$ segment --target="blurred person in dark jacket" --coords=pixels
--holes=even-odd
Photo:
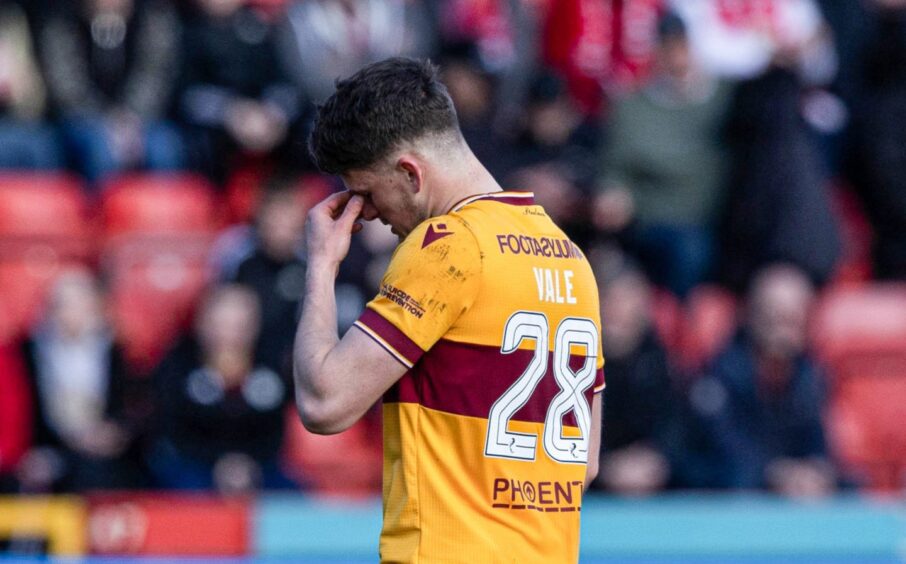
[[[261,321],[260,305],[254,291],[242,285],[223,285],[210,290],[201,303],[194,336],[188,336],[162,361],[154,376],[157,399],[157,437],[148,455],[148,464],[158,487],[181,489],[215,489],[222,492],[245,492],[260,488],[283,488],[295,485],[283,474],[278,462],[284,434],[285,408],[292,398],[292,388],[287,380],[255,358],[255,347]]]
[[[82,0],[55,5],[40,28],[39,47],[51,105],[56,115],[62,120],[65,139],[77,167],[90,181],[95,182],[112,173],[127,169],[144,168],[159,170],[180,168],[184,161],[182,137],[174,125],[165,121],[178,71],[180,26],[175,12],[167,0]]]
[[[496,100],[499,78],[485,66],[480,56],[477,45],[467,42],[444,45],[438,63],[441,68],[443,81],[454,103],[463,136],[480,160],[496,178],[501,178],[507,164],[506,153],[500,150],[501,144],[504,140],[497,134],[494,125],[497,113],[497,104]]]
[[[7,0],[0,0],[0,168],[19,168],[54,169],[64,166],[62,150],[53,128],[42,121],[46,107],[46,91],[33,52],[32,44],[33,40],[25,13],[18,5]]]
[[[841,247],[837,223],[832,208],[827,175],[819,150],[800,113],[802,85],[797,75],[778,66],[763,75],[740,85],[735,98],[728,126],[732,163],[727,187],[728,197],[720,231],[721,245],[718,280],[740,293],[757,271],[774,262],[791,263],[804,270],[815,284],[824,284],[833,275]]]
[[[131,380],[120,350],[104,317],[103,295],[93,275],[87,270],[75,269],[62,273],[51,289],[45,319],[22,345],[33,402],[33,439],[31,448],[20,463],[18,473],[22,489],[31,492],[64,491],[140,487],[142,478],[135,448],[136,437],[143,427],[142,418],[148,411],[137,382]]]
[[[825,404],[824,375],[806,349],[808,321],[813,300],[813,287],[806,274],[791,265],[771,265],[758,273],[752,281],[747,303],[747,322],[736,338],[716,359],[708,375],[697,380],[690,390],[689,399],[694,414],[700,420],[709,470],[698,474],[707,477],[700,486],[742,489],[770,489],[788,497],[829,495],[836,487],[836,475],[829,458],[822,421]]]
[[[601,173],[591,215],[594,226],[605,236],[616,236],[630,253],[639,259],[652,281],[682,297],[709,276],[714,260],[714,226],[723,197],[726,169],[720,135],[730,99],[730,86],[705,74],[694,61],[684,21],[668,12],[659,22],[655,65],[651,76],[640,91],[615,103],[608,128]]]
[[[310,204],[323,198],[325,185],[307,181],[312,177],[277,176],[267,182],[257,207],[254,227],[242,227],[237,240],[231,241],[231,247],[238,254],[220,263],[220,280],[246,285],[256,293],[261,304],[262,325],[256,350],[259,360],[274,371],[288,376],[291,367],[290,357],[301,306],[306,266],[303,243],[305,215]],[[359,316],[372,289],[367,280],[372,261],[384,250],[375,229],[367,229],[352,245],[350,254],[353,259],[341,265],[337,280],[338,319],[339,331],[346,331]]]
[[[862,52],[864,75],[859,85],[860,95],[854,108],[853,141],[854,169],[851,177],[861,197],[875,233],[872,253],[874,276],[883,279],[906,279],[906,125],[906,21],[906,2],[895,0],[876,0],[871,3],[875,29],[868,47]]]
[[[600,130],[596,123],[578,111],[562,80],[550,71],[540,71],[531,81],[521,132],[507,148],[505,162],[504,184],[515,189],[532,191],[538,203],[543,205],[548,214],[575,240],[581,243],[588,239],[586,217],[581,205],[594,182],[600,142]]]
[[[300,301],[303,293],[305,274],[305,264],[301,246],[307,206],[302,192],[295,186],[283,184],[267,190],[263,195],[258,207],[252,245],[245,256],[240,260],[234,272],[226,273],[226,278],[231,282],[244,285],[253,290],[257,296],[261,306],[261,331],[258,339],[257,354],[261,362],[275,371],[285,373],[290,369],[290,358],[296,326],[300,312]]]
[[[194,164],[218,181],[222,181],[235,165],[236,157],[243,154],[263,156],[272,154],[287,140],[290,130],[302,107],[298,92],[280,64],[273,27],[261,14],[241,0],[193,0],[186,27],[184,48],[185,56],[181,92],[179,96],[179,114],[184,122],[193,128],[192,153]]]
[[[475,53],[481,62],[481,66],[493,74],[496,80],[495,97],[495,121],[492,125],[499,136],[508,137],[517,130],[531,78],[540,60],[541,45],[539,41],[541,23],[543,14],[551,2],[528,2],[516,0],[445,0],[440,2],[420,0],[432,12],[440,36],[445,43],[469,43],[475,46]]]
[[[603,414],[602,450],[599,475],[594,487],[625,495],[647,495],[666,488],[671,478],[669,440],[673,415],[673,384],[666,352],[652,328],[652,289],[642,272],[623,258],[613,255],[613,261],[597,261],[596,275],[600,289],[604,350],[606,358],[606,385]]]

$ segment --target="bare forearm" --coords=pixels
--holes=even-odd
[[[339,265],[348,253],[351,234],[361,228],[356,222],[362,209],[363,199],[348,192],[330,195],[309,211],[306,228],[306,244],[309,260],[303,310],[296,336],[294,354],[294,377],[296,388],[296,404],[303,423],[311,432],[326,434],[341,432],[353,424],[390,384],[380,377],[400,377],[374,360],[385,353],[364,336],[347,333],[343,340],[338,339],[334,284]],[[365,366],[377,372],[372,382],[361,378]]]
[[[323,400],[329,393],[329,383],[324,376],[324,369],[328,355],[338,342],[337,328],[336,301],[334,288],[335,278],[335,268],[314,263],[309,265],[306,277],[306,286],[302,313],[295,339],[294,354],[294,375],[296,387],[297,401],[308,399]]]

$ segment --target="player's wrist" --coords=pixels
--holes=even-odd
[[[310,256],[307,262],[306,271],[306,277],[309,283],[324,278],[329,279],[332,283],[338,273],[341,261],[324,256]]]

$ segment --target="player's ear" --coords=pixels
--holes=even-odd
[[[418,161],[410,156],[406,155],[401,155],[398,160],[397,163],[398,168],[404,173],[406,174],[407,180],[412,189],[412,193],[418,193],[422,188],[422,184],[424,179],[422,167]]]

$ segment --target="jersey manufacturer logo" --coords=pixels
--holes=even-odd
[[[436,225],[436,230],[434,224],[429,224],[429,226],[422,243],[421,248],[425,248],[432,243],[442,238],[453,234],[453,232],[447,231],[446,224],[440,223]]]

